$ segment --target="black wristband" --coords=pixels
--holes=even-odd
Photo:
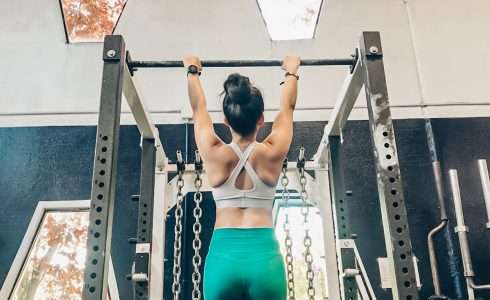
[[[299,79],[299,75],[291,73],[292,72],[286,72],[285,75],[285,77],[291,76],[295,77],[298,81]],[[282,85],[286,82],[284,81],[280,82],[280,85]]]
[[[298,80],[299,80],[299,75],[291,73],[292,72],[286,72],[285,75],[285,77],[289,76],[293,76],[294,77]]]
[[[199,71],[199,68],[195,65],[189,65],[187,69],[187,77],[190,74],[197,74],[199,76],[201,75],[201,71]]]

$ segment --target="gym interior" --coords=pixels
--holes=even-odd
[[[265,97],[265,124],[257,136],[260,142],[269,134],[279,106],[282,59],[289,54],[301,56],[293,139],[278,185],[273,209],[274,230],[286,262],[288,299],[307,299],[490,299],[490,99],[488,92],[490,65],[490,2],[482,0],[455,1],[387,0],[354,1],[336,0],[177,1],[93,0],[19,0],[0,2],[0,67],[0,202],[0,300],[63,299],[203,299],[202,274],[215,222],[215,205],[196,144],[182,58],[197,54],[204,62],[201,78],[216,133],[227,143],[232,139],[223,119],[221,94],[225,77],[234,72],[249,76]]]

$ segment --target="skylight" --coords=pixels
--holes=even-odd
[[[103,42],[104,36],[112,33],[123,10],[127,0],[60,0],[64,19],[66,36],[69,43],[92,42]]]
[[[321,8],[322,0],[257,0],[259,6],[270,36],[272,40],[286,40],[307,39],[311,39],[314,37],[316,26],[318,22],[319,14]]]

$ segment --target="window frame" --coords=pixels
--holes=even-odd
[[[61,14],[65,36],[65,43],[68,44],[74,44],[97,43],[101,43],[105,42],[103,40],[96,42],[97,41],[79,42],[71,42],[67,28],[64,10],[63,9],[63,0],[58,0],[59,3]],[[114,26],[110,34],[114,34],[115,31],[123,13],[129,0],[126,0],[116,21],[115,20]]]
[[[0,299],[10,299],[11,295],[26,261],[40,229],[46,213],[51,212],[68,211],[72,212],[81,211],[89,211],[90,207],[90,200],[70,200],[66,201],[39,201],[33,214],[21,243],[0,291]],[[108,289],[109,288],[110,300],[119,300],[119,295],[112,260],[110,260]]]
[[[275,43],[280,42],[303,41],[307,41],[314,40],[316,37],[317,29],[319,25],[321,15],[323,7],[325,3],[325,0],[320,0],[320,4],[313,31],[311,38],[305,38],[283,39],[274,39],[271,34],[268,27],[266,18],[264,14],[263,13],[259,0],[255,0],[256,4],[259,10],[260,15],[267,33],[270,41]]]

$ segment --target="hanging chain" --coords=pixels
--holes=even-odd
[[[192,295],[192,300],[201,300],[201,293],[200,289],[201,277],[200,267],[202,263],[202,259],[200,255],[200,251],[202,243],[200,239],[200,235],[202,228],[200,221],[202,214],[202,210],[200,206],[202,200],[201,186],[202,188],[202,173],[203,167],[201,158],[198,151],[196,149],[195,170],[195,174],[196,176],[194,182],[195,188],[195,192],[194,197],[195,207],[193,211],[194,219],[195,220],[193,226],[194,238],[193,243],[194,255],[192,260],[194,269],[192,275],[193,288]]]
[[[177,200],[175,208],[175,216],[174,239],[174,255],[173,274],[173,278],[172,291],[174,300],[179,300],[181,291],[181,284],[180,280],[181,276],[181,254],[182,232],[182,215],[183,217],[182,203],[184,199],[183,189],[184,185],[184,181],[183,177],[185,169],[185,164],[182,158],[182,155],[179,149],[177,152],[177,168],[178,172],[177,185]]]
[[[288,162],[287,157],[283,163],[281,182],[283,188],[282,193],[282,201],[284,202],[285,220],[283,224],[283,228],[285,235],[284,244],[285,242],[286,256],[285,254],[287,277],[288,300],[295,300],[294,279],[293,265],[292,244],[292,240],[290,234],[290,227],[288,213],[288,206],[290,197],[290,193],[288,189],[289,179],[287,175],[287,166]]]
[[[301,207],[301,213],[304,218],[305,234],[303,244],[305,247],[305,252],[304,257],[307,268],[306,276],[308,283],[308,288],[307,292],[309,300],[314,300],[315,296],[314,280],[313,263],[313,256],[311,252],[312,239],[309,233],[309,219],[308,221],[309,213],[308,194],[306,188],[307,181],[305,174],[305,166],[304,149],[303,146],[300,150],[300,153],[298,161],[298,169],[300,173],[301,197],[303,204]]]

